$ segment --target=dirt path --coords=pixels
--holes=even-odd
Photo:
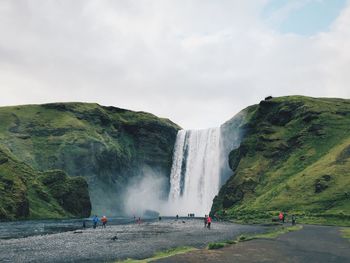
[[[186,254],[179,255],[156,261],[157,263],[164,262],[170,263],[177,262],[213,262],[220,263],[243,262],[303,262],[307,263],[314,262],[320,263],[324,262],[328,262],[346,263],[350,262],[350,242],[341,237],[338,227],[318,226],[305,226],[302,230],[285,234],[275,239],[259,239],[240,243],[217,250],[199,250],[190,252]]]

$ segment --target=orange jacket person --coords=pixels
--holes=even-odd
[[[279,220],[284,223],[284,216],[283,212],[280,212],[279,216]]]
[[[103,229],[104,228],[106,228],[106,224],[108,220],[107,220],[106,216],[103,216],[101,219]]]
[[[207,219],[207,228],[210,229],[211,224],[212,220],[210,216],[208,216]]]

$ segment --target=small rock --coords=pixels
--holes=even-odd
[[[324,191],[324,190],[328,188],[328,185],[324,184],[324,183],[320,181],[322,180],[317,180],[315,184],[315,193],[320,193]]]

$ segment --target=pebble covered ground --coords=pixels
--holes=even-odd
[[[203,248],[210,242],[227,240],[231,240],[243,233],[260,233],[266,231],[267,227],[255,225],[241,225],[224,222],[214,222],[210,230],[203,228],[203,220],[197,219],[180,220],[170,219],[157,222],[146,222],[139,224],[134,223],[130,224],[108,226],[103,230],[100,226],[96,229],[89,228],[84,230],[72,231],[52,234],[32,236],[23,238],[0,239],[0,262],[107,262],[130,258],[139,259],[149,257],[158,251],[181,246],[193,246],[199,248]],[[117,240],[112,239],[117,236]]]

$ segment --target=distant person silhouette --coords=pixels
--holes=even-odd
[[[296,223],[296,217],[293,213],[292,218],[292,225],[295,225]]]

